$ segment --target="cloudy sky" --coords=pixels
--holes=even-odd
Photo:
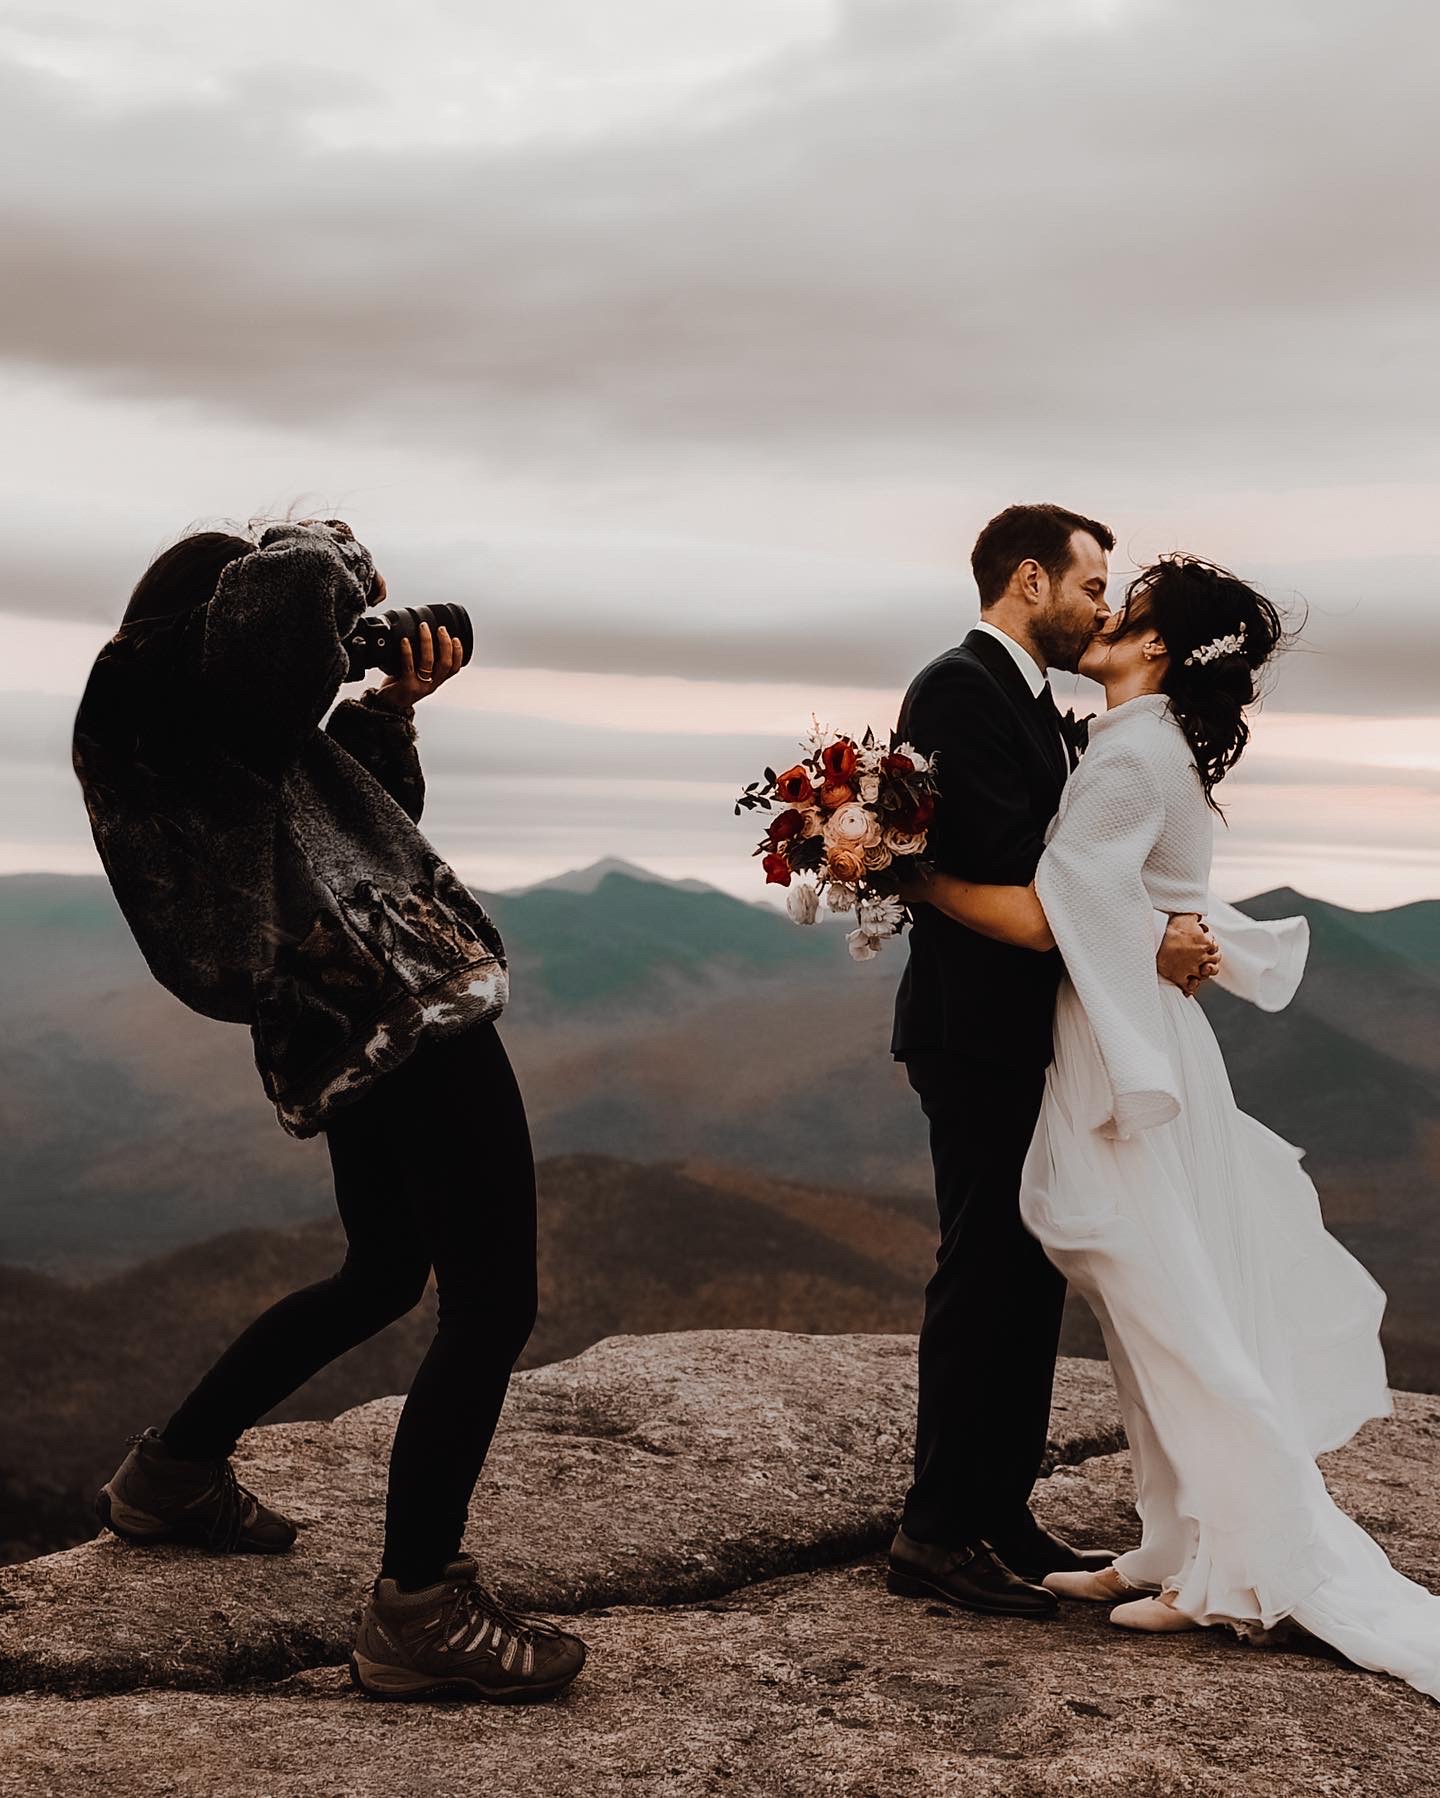
[[[1427,0],[711,0],[318,0],[195,7],[176,0],[64,0],[0,8],[4,479],[0,510],[0,869],[97,869],[68,756],[70,721],[90,663],[149,556],[188,525],[300,509],[342,514],[372,546],[396,601],[462,600],[478,619],[477,664],[420,711],[432,840],[477,884],[513,886],[610,853],[754,895],[750,822],[731,817],[732,791],[793,746],[813,710],[833,724],[888,726],[908,675],[974,621],[967,549],[984,518],[1013,499],[1055,498],[1114,525],[1117,571],[1179,546],[1232,563],[1309,621],[1277,679],[1229,798],[1216,884],[1231,897],[1283,882],[1360,907],[1440,894],[1440,360],[1434,92],[1440,17]]]

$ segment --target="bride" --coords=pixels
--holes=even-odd
[[[1142,1543],[1103,1571],[1053,1574],[1044,1583],[1066,1597],[1112,1602],[1116,1625],[1162,1632],[1224,1624],[1252,1636],[1288,1619],[1365,1668],[1391,1673],[1440,1699],[1440,1599],[1395,1571],[1378,1545],[1332,1501],[1314,1459],[1391,1409],[1378,1331],[1385,1295],[1326,1228],[1297,1150],[1237,1108],[1204,1010],[1155,976],[1155,914],[1203,913],[1223,948],[1219,984],[1269,1011],[1284,1007],[1299,984],[1309,940],[1304,918],[1263,925],[1209,898],[1215,787],[1244,751],[1256,676],[1283,638],[1274,606],[1235,577],[1195,557],[1169,556],[1142,571],[1079,665],[1106,689],[1107,710],[1091,724],[1089,749],[1066,790],[1032,888],[982,886],[940,874],[917,877],[910,893],[985,935],[1038,950],[1058,945],[1065,962],[1043,1108],[1024,1171],[1021,1214],[1054,1263],[1089,1301],[1104,1334],[1133,1457]]]

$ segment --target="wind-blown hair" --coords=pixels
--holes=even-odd
[[[183,537],[157,556],[138,581],[130,597],[122,625],[171,616],[206,603],[212,597],[221,572],[230,562],[254,552],[256,544],[248,539],[222,531],[202,531]]]
[[[1116,637],[1153,627],[1165,644],[1169,660],[1163,689],[1190,745],[1208,802],[1218,811],[1212,790],[1241,757],[1251,732],[1245,709],[1259,698],[1258,674],[1289,638],[1277,607],[1268,599],[1229,571],[1194,555],[1166,555],[1144,568],[1129,584]]]

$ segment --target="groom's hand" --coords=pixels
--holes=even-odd
[[[1157,968],[1161,978],[1177,987],[1189,997],[1194,997],[1205,980],[1213,977],[1220,967],[1219,945],[1198,915],[1187,914],[1171,917],[1157,956]]]

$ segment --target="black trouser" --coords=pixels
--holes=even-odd
[[[906,1061],[907,1074],[929,1122],[940,1226],[936,1271],[927,1285],[919,1349],[919,1392],[914,1481],[904,1506],[904,1529],[918,1540],[960,1547],[986,1537],[1006,1538],[1028,1529],[1028,1500],[1044,1453],[1065,1284],[1019,1215],[1020,1174],[1042,1103],[1044,1073],[997,1070],[945,1052],[915,1052]]]
[[[518,1085],[494,1025],[486,1022],[449,1037],[429,1039],[366,1094],[335,1114],[326,1132],[348,1252],[337,1274],[280,1300],[236,1339],[162,1431],[168,1447],[185,1459],[219,1458],[230,1453],[240,1434],[329,1362],[415,1307],[434,1268],[438,1295],[437,1333],[411,1385],[391,1449],[383,1573],[411,1586],[432,1582],[459,1550],[471,1496],[503,1406],[510,1373],[533,1328],[536,1306],[536,1220],[534,1171],[529,1133]]]

